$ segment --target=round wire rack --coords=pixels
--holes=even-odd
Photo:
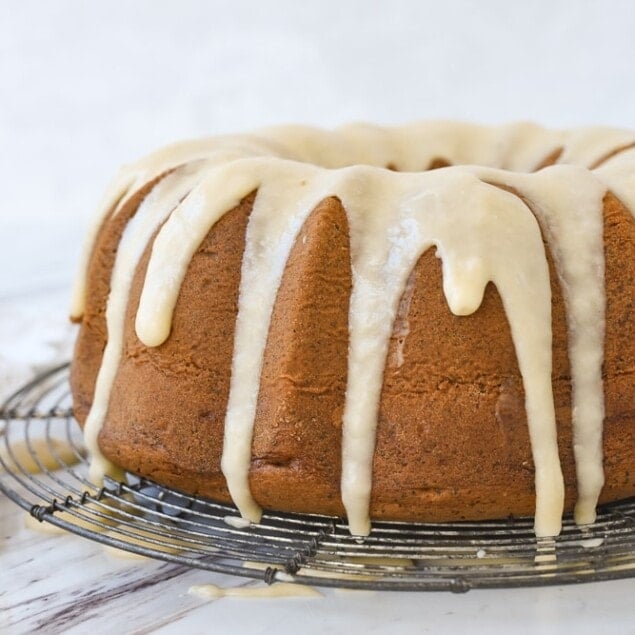
[[[448,591],[465,592],[472,588],[495,588],[577,583],[635,576],[635,498],[602,507],[594,524],[580,528],[567,516],[560,536],[554,539],[536,539],[532,519],[433,524],[386,522],[375,522],[370,536],[362,540],[352,537],[344,520],[334,517],[267,512],[259,524],[244,525],[235,507],[187,495],[130,474],[123,483],[107,480],[101,488],[90,482],[80,427],[73,418],[68,382],[68,363],[40,375],[9,398],[0,410],[0,490],[37,519],[118,549],[197,568],[260,579],[270,583],[281,581],[362,589]]]

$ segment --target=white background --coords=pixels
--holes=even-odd
[[[279,2],[126,1],[90,2],[59,0],[48,2],[0,0],[0,393],[35,366],[59,357],[71,337],[64,321],[65,302],[83,233],[106,185],[117,166],[177,138],[253,129],[263,125],[292,122],[331,126],[357,120],[396,123],[428,118],[454,118],[495,123],[526,119],[556,127],[596,124],[635,127],[635,4],[630,1],[533,0],[521,3],[510,0],[361,1]],[[632,632],[631,582],[559,589],[470,593],[466,596],[413,596],[412,600],[355,596],[345,620],[379,632],[390,619],[409,632],[438,629],[504,633],[519,627],[524,632],[557,633],[576,627],[578,632]],[[337,633],[339,600],[328,599],[311,605],[312,624]],[[230,622],[239,633],[241,609],[219,603],[217,629]],[[261,624],[280,627],[278,610],[269,606]],[[178,590],[167,589],[165,603],[178,609]],[[190,620],[187,627],[209,623],[209,613]],[[303,624],[285,604],[287,624]]]
[[[0,11],[0,296],[29,289],[45,282],[59,286],[67,285],[77,258],[78,243],[106,184],[117,166],[178,138],[254,129],[262,125],[293,122],[329,126],[360,120],[392,124],[426,118],[456,118],[493,123],[524,119],[559,127],[593,123],[635,128],[635,6],[632,1],[536,0],[521,3],[508,0],[393,0],[386,2],[333,0],[260,2],[221,1],[50,1],[1,0]]]

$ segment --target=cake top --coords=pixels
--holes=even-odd
[[[146,346],[159,346],[169,337],[174,307],[191,258],[216,221],[253,191],[257,193],[246,234],[222,465],[231,496],[245,518],[257,522],[261,511],[249,491],[248,476],[261,367],[274,303],[288,257],[305,220],[321,200],[334,195],[341,201],[349,222],[352,276],[349,322],[348,376],[343,418],[342,496],[352,533],[365,536],[370,530],[369,508],[376,423],[387,348],[397,308],[410,273],[425,250],[435,247],[443,265],[443,288],[451,312],[466,316],[478,310],[487,283],[494,282],[502,299],[512,335],[525,390],[527,415],[536,473],[536,534],[555,535],[560,530],[565,488],[559,462],[552,387],[551,291],[543,238],[548,242],[562,285],[567,314],[573,393],[573,420],[578,488],[576,520],[591,523],[603,481],[601,437],[604,413],[602,375],[605,300],[602,213],[604,196],[610,189],[631,211],[635,209],[635,133],[592,127],[557,133],[525,122],[495,128],[443,121],[393,128],[354,124],[331,132],[305,127],[272,128],[250,135],[225,136],[173,145],[123,169],[110,189],[88,241],[87,257],[102,220],[118,213],[132,196],[150,183],[156,183],[126,226],[116,257],[107,310],[108,341],[97,381],[94,403],[84,430],[93,461],[94,478],[113,468],[99,452],[97,441],[122,350],[125,311],[134,273],[147,244],[154,243],[136,319],[137,336]],[[71,310],[76,319],[83,313],[86,266],[82,267]]]

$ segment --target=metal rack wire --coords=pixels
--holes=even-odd
[[[129,474],[123,483],[106,480],[104,487],[96,487],[87,477],[86,455],[79,427],[73,418],[68,385],[68,363],[38,376],[9,398],[0,409],[0,490],[36,518],[98,542],[145,556],[224,573],[263,579],[269,583],[281,581],[362,589],[448,591],[465,592],[472,588],[514,587],[574,583],[635,576],[635,498],[601,508],[595,523],[582,529],[566,517],[561,535],[555,539],[535,539],[532,519],[433,524],[374,522],[372,534],[362,541],[351,536],[343,519],[316,515],[265,513],[259,525],[243,526],[234,507],[192,497]]]

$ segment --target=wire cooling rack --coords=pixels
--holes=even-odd
[[[362,589],[450,591],[465,592],[472,588],[516,587],[586,582],[635,576],[635,498],[601,508],[595,523],[582,529],[566,517],[561,535],[555,539],[535,539],[532,519],[434,524],[375,522],[371,535],[363,540],[352,538],[343,519],[316,515],[265,513],[260,524],[245,526],[234,507],[192,497],[129,474],[122,483],[107,480],[102,488],[88,481],[86,455],[79,426],[73,418],[68,383],[68,363],[39,375],[8,399],[0,409],[0,490],[39,521],[46,522],[101,543],[145,556],[218,572],[263,579],[269,583],[281,581]]]

